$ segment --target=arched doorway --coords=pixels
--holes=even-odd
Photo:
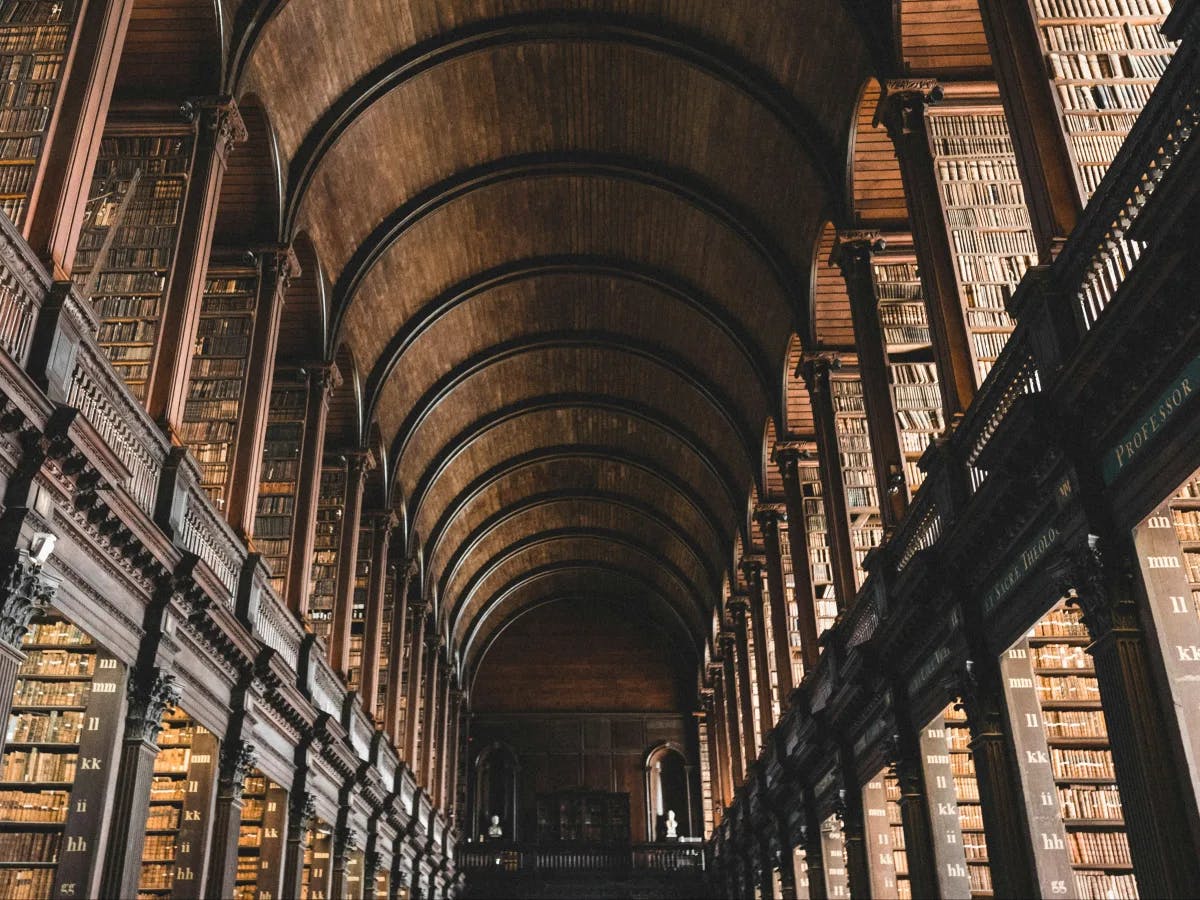
[[[693,768],[688,762],[681,746],[668,742],[656,746],[647,753],[645,769],[647,822],[647,839],[651,841],[663,841],[668,839],[667,817],[673,812],[676,823],[675,838],[691,837],[696,835],[691,784]]]
[[[486,838],[492,816],[499,816],[503,840],[515,842],[518,838],[519,763],[515,751],[507,745],[497,742],[484,749],[475,760],[475,790],[472,821],[472,839]]]

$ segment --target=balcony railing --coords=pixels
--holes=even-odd
[[[706,868],[704,850],[701,844],[663,843],[623,845],[546,844],[542,845],[505,842],[462,844],[458,849],[459,869],[467,874],[488,872],[505,873],[605,873],[618,875],[637,872],[703,872]]]

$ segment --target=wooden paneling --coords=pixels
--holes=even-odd
[[[836,230],[828,224],[823,231],[814,262],[814,281],[813,300],[816,318],[816,334],[818,349],[854,349],[854,336],[850,307],[845,281],[839,268],[829,262],[836,236]]]
[[[241,249],[251,249],[276,242],[279,236],[280,200],[268,121],[261,107],[251,100],[242,102],[239,108],[248,133],[247,141],[235,146],[230,154],[227,169],[223,180],[213,241],[217,246]]]
[[[874,121],[881,93],[879,83],[873,79],[866,85],[858,108],[851,166],[855,218],[860,225],[885,230],[903,230],[907,227],[908,213],[903,183],[893,144],[884,127],[875,125]]]
[[[219,82],[221,51],[213,0],[137,0],[133,10],[118,73],[116,94],[124,99],[142,98],[181,103],[191,97],[216,94]]]

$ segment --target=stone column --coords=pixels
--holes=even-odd
[[[30,245],[57,282],[69,281],[85,216],[87,202],[134,0],[91,0],[85,4],[77,26],[73,49],[67,55],[56,113],[45,138],[42,168],[31,194],[23,232]]]
[[[951,423],[967,409],[975,393],[976,381],[970,340],[960,299],[950,239],[941,207],[940,195],[925,118],[925,107],[942,95],[935,79],[907,79],[886,82],[878,114],[894,144],[901,171],[919,266],[946,421]]]
[[[286,586],[288,608],[303,620],[307,616],[315,538],[316,519],[327,417],[331,393],[341,384],[341,376],[335,364],[316,364],[307,366],[307,401],[290,553]]]
[[[340,535],[332,624],[327,652],[330,666],[345,679],[348,674],[354,601],[354,589],[357,566],[362,504],[366,475],[373,466],[373,457],[370,451],[347,453],[347,476]]]
[[[391,535],[398,524],[397,516],[391,511],[369,513],[366,522],[371,531],[372,561],[367,592],[361,670],[361,694],[364,708],[377,723],[385,723],[385,710],[378,708],[380,659],[385,649],[382,645],[383,610],[388,572]],[[394,593],[391,630],[394,636],[397,627],[396,614],[401,605],[400,597]],[[389,646],[389,679],[400,678],[400,672],[390,668],[390,650]]]
[[[300,897],[303,880],[304,856],[307,844],[309,830],[316,817],[315,797],[305,789],[307,780],[307,764],[302,768],[297,769],[292,789],[289,793],[289,809],[287,829],[287,848],[285,856],[285,869],[283,879],[283,897],[289,898]],[[302,751],[298,751],[299,758]]]
[[[431,630],[427,635],[423,689],[420,764],[420,782],[433,803],[435,796],[435,754],[437,716],[441,711],[439,707],[440,693],[440,682],[439,673],[441,649],[436,630]]]
[[[270,400],[273,383],[281,317],[286,293],[292,279],[300,275],[300,266],[290,246],[279,246],[259,254],[259,282],[250,351],[246,361],[245,391],[236,427],[233,461],[229,475],[225,513],[231,526],[244,540],[252,536],[261,477],[262,457],[269,415]]]
[[[881,517],[885,532],[891,533],[901,521],[908,507],[909,495],[884,337],[879,315],[872,252],[883,249],[884,243],[877,232],[838,231],[832,259],[839,266],[846,284],[850,304],[876,483],[879,492]]]
[[[1190,779],[1180,770],[1168,739],[1171,719],[1161,705],[1132,581],[1138,566],[1128,536],[1120,542],[1089,536],[1086,546],[1069,548],[1057,564],[1064,588],[1072,590],[1094,643],[1087,650],[1092,655],[1120,791],[1125,825],[1140,892],[1145,896],[1187,896],[1200,882],[1200,856],[1180,788]]]
[[[744,779],[745,743],[742,735],[736,686],[735,657],[736,637],[731,631],[721,631],[719,638],[721,646],[723,667],[721,689],[724,693],[726,734],[730,752],[730,790],[727,796],[727,805],[732,803],[736,790]]]
[[[405,748],[406,761],[416,777],[420,777],[419,761],[417,757],[417,752],[420,729],[421,699],[423,695],[425,634],[429,606],[421,599],[414,598],[410,603],[413,614],[413,628],[409,638],[411,645],[408,663]]]
[[[993,64],[993,69],[1007,117],[1041,263],[1048,263],[1056,256],[1077,224],[1082,211],[1081,194],[1057,109],[1057,105],[1036,25],[1028,5],[1000,0],[980,0],[979,6]]]
[[[343,898],[348,896],[346,885],[346,867],[347,857],[356,851],[358,835],[354,829],[346,825],[342,825],[335,829],[332,851],[332,873],[330,898]],[[339,819],[346,819],[346,813],[344,809],[339,814]]]
[[[405,672],[404,653],[409,637],[407,630],[408,608],[408,595],[412,581],[417,572],[416,558],[410,557],[403,564],[402,570],[398,572],[392,616],[391,643],[388,649],[389,657],[389,679],[385,703],[385,727],[394,745],[403,755],[407,751],[405,720],[401,712],[401,699],[407,697],[406,690],[413,675]]]
[[[180,693],[173,675],[157,665],[140,664],[131,671],[127,687],[127,707],[124,736],[121,745],[112,804],[107,811],[111,838],[106,845],[100,893],[104,897],[130,897],[137,895],[145,836],[144,822],[149,800],[155,758],[159,749],[156,743],[165,709],[178,703]]]
[[[195,99],[184,106],[197,120],[197,140],[179,231],[180,237],[164,302],[146,387],[146,409],[176,444],[182,443],[177,436],[187,397],[192,355],[188,350],[195,344],[220,194],[229,153],[234,144],[244,142],[247,132],[233,97]]]
[[[756,738],[752,693],[754,686],[752,678],[747,626],[748,602],[744,596],[735,595],[728,601],[728,607],[732,620],[732,632],[735,638],[740,726],[743,754],[743,780],[747,779],[749,767],[758,754],[758,742]]]
[[[846,608],[852,604],[857,592],[855,573],[855,563],[849,529],[849,516],[830,383],[831,370],[840,367],[840,358],[825,354],[805,355],[800,367],[800,371],[810,395],[816,433],[816,441],[820,458],[821,483],[825,506],[830,556],[839,609]]]
[[[775,457],[784,484],[789,532],[789,548],[791,554],[797,612],[797,623],[800,637],[803,666],[806,673],[814,669],[819,659],[819,649],[815,611],[815,599],[812,581],[803,503],[803,492],[798,469],[803,452],[795,445],[776,445]]]
[[[764,741],[773,727],[773,701],[770,680],[769,655],[776,649],[768,645],[766,626],[766,612],[764,608],[764,589],[763,580],[765,560],[758,557],[745,557],[741,562],[741,569],[749,587],[749,608],[755,648],[755,668],[757,680],[759,703],[759,728]]]
[[[243,805],[242,798],[245,778],[254,767],[256,760],[256,753],[251,744],[241,738],[245,713],[237,715],[221,745],[220,764],[207,877],[205,883],[205,896],[211,900],[219,900],[234,896],[237,867],[237,851]]]

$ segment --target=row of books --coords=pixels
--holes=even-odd
[[[10,750],[5,753],[0,768],[0,781],[7,783],[30,782],[72,782],[76,776],[78,764],[78,755],[74,752],[50,752],[37,748],[27,750]]]
[[[26,678],[19,678],[14,689],[13,706],[62,706],[73,707],[86,705],[91,689],[91,681],[71,681],[51,682]]]
[[[1050,751],[1052,767],[1057,778],[1072,779],[1094,779],[1115,780],[1111,751],[1105,750],[1051,747]]]
[[[0,8],[0,25],[17,25],[36,26],[49,25],[70,20],[77,12],[77,0],[12,0]]]
[[[1156,80],[1161,77],[1170,61],[1170,54],[1136,54],[1130,55],[1117,53],[1097,54],[1078,53],[1070,55],[1056,52],[1048,55],[1052,72],[1056,78],[1074,80],[1103,80],[1110,81],[1115,79]]]
[[[1073,865],[1126,867],[1131,865],[1128,841],[1124,833],[1117,831],[1073,831],[1066,834]]]
[[[1089,785],[1058,786],[1060,807],[1065,818],[1072,819],[1087,819],[1120,821],[1123,817],[1121,800],[1116,787]]]
[[[1062,644],[1048,644],[1029,648],[1030,656],[1034,665],[1043,668],[1066,669],[1091,669],[1093,664],[1090,656],[1082,646]]]
[[[95,662],[95,654],[84,653],[63,649],[34,649],[27,652],[26,662],[29,667],[36,669],[37,674],[43,676],[86,676],[94,674]]]
[[[22,712],[10,714],[6,736],[6,742],[37,742],[67,744],[78,744],[84,721],[84,713],[78,712],[53,710],[45,713]]]
[[[61,823],[66,820],[70,792],[62,790],[28,791],[12,790],[2,790],[0,794],[0,822],[21,823]]]
[[[1075,872],[1076,896],[1081,900],[1136,900],[1139,896],[1135,879],[1132,874],[1120,875],[1113,875],[1090,872]]]
[[[36,861],[53,862],[57,861],[62,846],[62,833],[55,831],[42,831],[38,832],[0,832],[0,862]]]
[[[172,805],[150,805],[148,812],[145,827],[147,831],[157,831],[178,829],[180,824],[180,807]]]
[[[1098,681],[1093,677],[1070,675],[1058,675],[1052,676],[1036,675],[1035,682],[1039,697],[1043,701],[1080,701],[1091,702],[1100,700]]]
[[[1106,724],[1102,711],[1098,710],[1042,710],[1042,721],[1049,738],[1071,738],[1082,739],[1087,738],[1102,739],[1107,737]]]
[[[172,834],[147,834],[145,838],[142,856],[143,862],[170,862],[174,860],[176,851],[176,836]]]
[[[8,900],[42,900],[52,894],[55,872],[52,868],[7,868],[0,868],[0,895]]]

